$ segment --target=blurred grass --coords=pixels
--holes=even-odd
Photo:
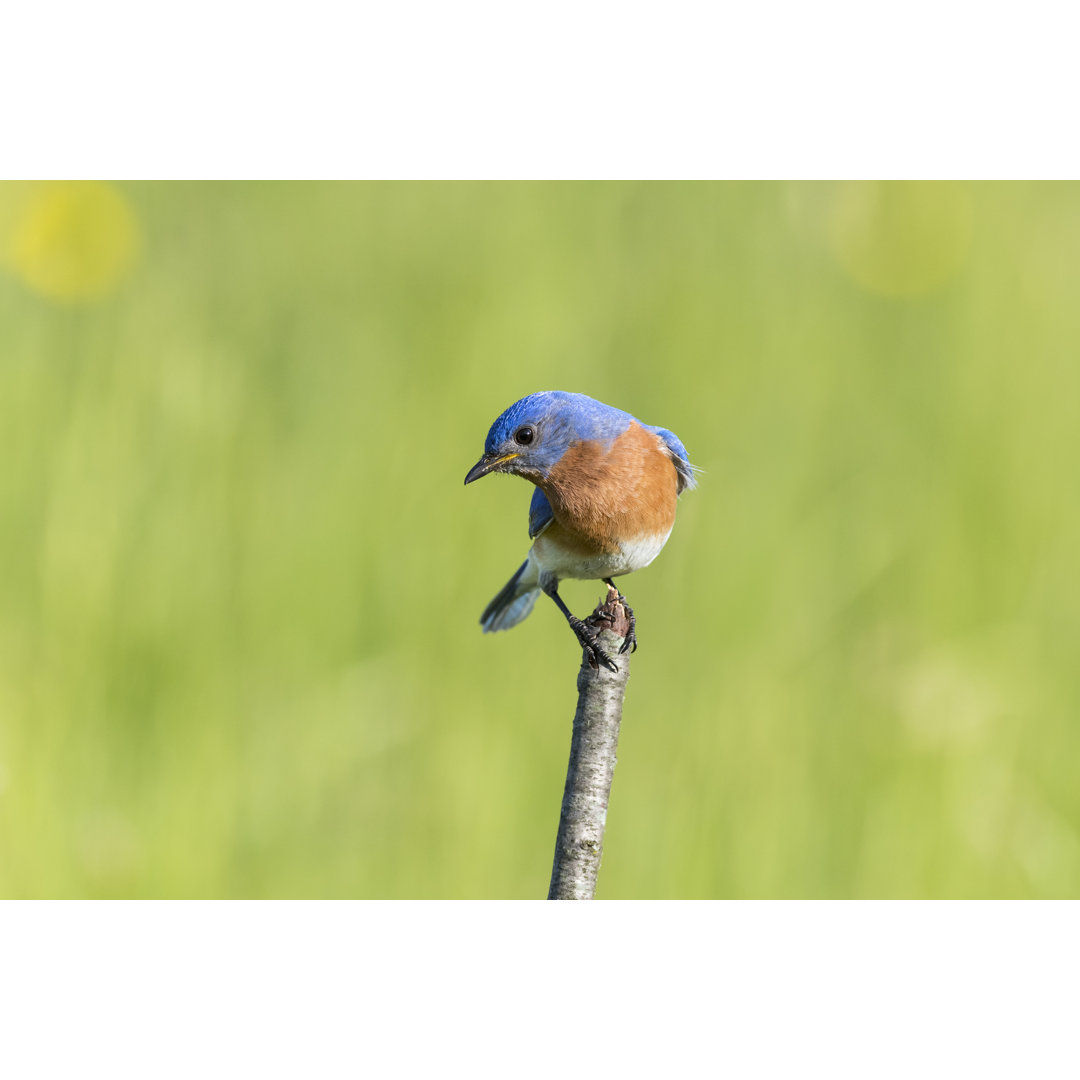
[[[565,768],[578,653],[550,604],[509,635],[481,636],[476,617],[525,554],[528,486],[502,477],[462,488],[491,420],[516,397],[544,387],[580,390],[676,430],[705,474],[657,563],[624,583],[641,621],[599,886],[602,897],[1035,897],[1080,895],[1080,679],[1077,675],[1080,428],[1080,184],[923,185],[366,183],[362,184],[139,184],[53,192],[69,209],[34,210],[49,191],[0,184],[0,896],[538,897],[545,895]],[[599,584],[568,583],[564,594],[583,613],[600,596]]]

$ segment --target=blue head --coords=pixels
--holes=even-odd
[[[495,471],[521,475],[534,481],[544,478],[571,445],[585,439],[597,440],[608,444],[628,427],[633,418],[628,414],[581,394],[558,391],[545,391],[532,394],[516,402],[500,415],[488,432],[483,456],[466,476],[465,484]]]

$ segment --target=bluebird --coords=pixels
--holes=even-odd
[[[566,618],[594,666],[601,663],[614,672],[618,668],[598,645],[596,632],[570,612],[557,591],[561,579],[599,579],[614,588],[613,578],[648,566],[663,548],[674,524],[678,494],[696,486],[694,471],[682,442],[671,431],[641,423],[630,414],[578,393],[543,391],[522,398],[500,415],[489,430],[482,456],[465,477],[465,485],[495,471],[521,476],[535,484],[529,515],[529,536],[534,542],[524,563],[485,609],[480,620],[484,632],[509,629],[528,617],[540,592],[548,594]],[[636,646],[633,611],[627,606],[630,629],[620,652]]]

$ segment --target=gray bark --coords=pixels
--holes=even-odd
[[[594,670],[584,655],[577,679],[578,702],[573,724],[572,741],[548,899],[593,899],[601,858],[608,803],[615,765],[624,694],[629,674],[629,652],[617,654],[629,630],[628,617],[616,591],[609,587],[607,597],[587,621],[595,628],[603,627],[599,635],[601,647],[612,657],[620,670],[612,673],[602,666]]]

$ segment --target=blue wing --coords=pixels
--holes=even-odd
[[[696,487],[695,468],[689,461],[685,447],[676,435],[669,430],[652,426],[651,430],[661,437],[667,446],[678,475],[677,491],[680,495],[684,489]]]
[[[530,507],[529,518],[529,536],[531,540],[539,535],[553,520],[553,511],[543,491],[538,486],[534,491]]]

